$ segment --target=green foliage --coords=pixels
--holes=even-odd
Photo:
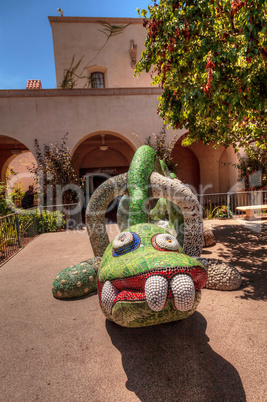
[[[105,21],[100,20],[97,22],[101,27],[101,29],[98,29],[100,33],[101,31],[106,37],[106,39],[104,43],[97,52],[93,59],[92,59],[86,64],[88,65],[92,63],[97,57],[104,47],[105,47],[111,37],[121,34],[127,28],[129,24],[123,25],[115,25],[108,23]]]
[[[16,229],[14,223],[13,225],[6,219],[1,219],[0,224],[0,248],[1,258],[5,257],[6,252],[6,248],[12,246],[17,243],[17,234]]]
[[[209,204],[209,207],[205,209],[205,215],[206,219],[210,220],[214,218],[224,219],[228,218],[228,208],[226,205],[218,206],[212,209],[211,205],[211,201]],[[229,218],[232,218],[233,215],[231,210],[229,208]]]
[[[16,173],[13,167],[8,167],[6,173],[6,180],[9,181],[12,177],[17,175],[17,171]]]
[[[246,191],[259,190],[266,186],[267,182],[267,158],[266,151],[258,148],[255,146],[251,146],[251,148],[246,150],[246,154],[244,156],[238,155],[239,163],[235,165],[239,171],[239,180],[244,181]]]
[[[46,210],[42,211],[42,216],[39,209],[34,209],[30,211],[24,210],[26,211],[22,211],[18,214],[20,233],[22,237],[31,236],[36,234],[40,234],[44,231],[45,233],[50,232],[55,232],[65,227],[65,223],[64,216],[60,211],[52,211]]]
[[[156,152],[156,153],[160,160],[161,160],[166,163],[167,167],[174,172],[176,171],[177,165],[173,163],[172,158],[172,152],[174,147],[177,140],[177,136],[174,136],[171,141],[166,144],[166,128],[164,125],[163,127],[159,135],[158,135],[154,133],[152,134],[153,138],[153,140],[150,135],[145,141],[144,144],[149,146],[153,148]]]
[[[79,59],[77,63],[75,65],[75,54],[72,58],[72,60],[70,65],[68,68],[64,69],[63,75],[63,79],[59,86],[62,89],[73,89],[76,84],[78,79],[82,78],[86,78],[87,77],[83,77],[79,74],[77,74],[77,70],[79,67],[82,61],[83,57]]]
[[[73,161],[67,142],[68,133],[63,136],[61,144],[56,143],[49,146],[45,145],[42,153],[37,139],[35,139],[35,149],[38,166],[34,165],[28,168],[34,175],[39,187],[38,190],[45,204],[48,200],[50,204],[62,203],[67,204],[76,202],[77,198],[77,192],[69,188],[62,194],[63,200],[56,200],[56,195],[57,189],[70,185],[77,185],[78,187],[82,186],[83,181],[77,174],[73,166]],[[52,199],[48,199],[48,186],[52,186]]]
[[[216,209],[215,218],[224,219],[228,218],[228,207],[224,205],[221,206],[216,208],[214,210]],[[233,215],[231,210],[229,208],[229,218],[232,218]]]
[[[64,216],[61,212],[57,211],[49,212],[51,211],[43,211],[42,216],[39,209],[35,209],[33,210],[29,210],[21,211],[17,214],[18,218],[20,234],[21,238],[32,237],[43,232],[55,232],[65,227],[65,223]],[[7,218],[1,219],[0,224],[0,252],[5,256],[8,247],[15,246],[18,242],[17,231],[15,221],[15,213]]]
[[[8,204],[7,202],[6,195],[7,189],[6,185],[2,182],[0,182],[0,217],[4,216],[11,213],[11,209]]]
[[[189,1],[161,0],[158,5],[155,1],[153,6],[147,6],[151,17],[148,21],[146,9],[138,13],[144,17],[144,25],[147,29],[146,48],[136,68],[137,77],[143,69],[151,74],[154,85],[160,86],[163,90],[158,109],[159,115],[174,129],[185,127],[188,132],[183,144],[187,145],[197,140],[201,140],[206,144],[213,143],[225,146],[233,145],[236,150],[240,147],[249,147],[252,142],[261,147],[266,147],[267,110],[267,0],[253,0],[246,2],[239,0],[217,0]]]
[[[22,199],[25,193],[24,187],[21,181],[21,179],[13,188],[13,190],[10,194],[9,192],[9,197],[10,197],[12,202],[16,204],[17,203],[21,204]]]
[[[41,215],[39,210],[38,210],[36,215],[38,231],[40,234],[42,231],[42,222],[43,220],[43,224],[44,232],[55,232],[64,227],[65,223],[64,216],[61,212],[57,211],[55,211],[51,212],[46,210],[42,212],[42,215],[43,219],[41,219]]]
[[[19,225],[20,233],[22,237],[31,237],[37,234],[36,227],[36,213],[32,214],[21,213],[23,214],[18,214]]]
[[[213,215],[214,211],[217,207],[213,209],[212,210],[211,203],[210,201],[209,207],[205,209],[205,217],[210,220],[211,219],[213,219]]]
[[[17,180],[16,180],[15,184],[11,185],[12,184],[11,179],[12,181],[12,178],[17,176],[17,173],[12,166],[7,168],[6,176],[7,186],[5,186],[9,188],[9,191],[7,199],[7,203],[11,210],[14,212],[15,205],[19,205],[20,207],[22,199],[25,193],[25,189],[23,183],[21,179]],[[10,193],[10,189],[12,190]]]
[[[21,179],[17,180],[15,184],[12,187],[9,182],[11,181],[13,177],[17,176],[17,171],[16,173],[14,169],[12,166],[7,168],[6,176],[6,180],[10,189],[10,186],[12,191],[13,192],[9,192],[8,197],[8,203],[10,206],[10,202],[12,204],[20,203],[24,195],[25,191],[23,183]]]
[[[213,219],[214,217],[214,212],[219,208],[221,207],[216,207],[212,209],[211,205],[211,201],[209,207],[205,209],[205,215],[206,219]],[[203,206],[202,208],[204,209]]]

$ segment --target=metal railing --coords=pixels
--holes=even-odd
[[[22,247],[23,247],[30,241],[38,234],[38,228],[36,216],[35,214],[21,214],[17,212],[0,218],[0,264],[6,260],[15,253]]]
[[[219,193],[201,194],[196,194],[197,197],[204,211],[204,217],[207,217],[207,213],[212,213],[216,207],[225,206],[227,207],[228,214],[228,218],[230,218],[231,213],[237,217],[241,215],[245,214],[245,212],[235,209],[239,206],[243,206],[266,205],[267,210],[267,190],[262,190],[258,191],[236,192]]]
[[[0,217],[0,265],[10,258],[16,252],[23,247],[39,234],[46,232],[55,232],[61,229],[74,229],[81,228],[82,224],[81,209],[79,204],[63,204],[61,205],[50,205],[45,207],[40,206],[24,210],[17,210],[15,213]]]
[[[83,227],[82,216],[82,209],[80,204],[62,204],[58,205],[39,206],[28,210],[20,210],[14,213],[0,218],[0,265],[16,252],[40,233],[49,232],[54,232],[61,229],[80,229]],[[232,213],[235,218],[245,213],[236,209],[238,206],[261,205],[266,205],[267,211],[267,190],[260,191],[200,194],[196,195],[204,211],[203,216],[207,218],[207,210],[211,213],[216,208],[222,206],[227,206],[228,218],[230,218]]]

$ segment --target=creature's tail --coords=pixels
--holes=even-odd
[[[149,183],[149,178],[152,172],[156,170],[155,165],[156,156],[156,152],[150,146],[144,145],[139,148],[136,152],[133,158],[129,168],[128,175],[128,190],[130,198],[129,211],[129,224],[130,226],[141,223],[147,223],[148,221],[147,203],[151,195]]]

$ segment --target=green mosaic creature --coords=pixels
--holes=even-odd
[[[100,305],[106,318],[122,326],[131,327],[149,326],[184,319],[193,314],[200,300],[201,288],[205,286],[216,289],[229,290],[238,288],[242,282],[237,270],[229,265],[217,260],[205,260],[200,258],[203,244],[203,229],[201,208],[194,194],[178,180],[167,175],[165,168],[157,158],[154,150],[148,146],[142,146],[136,152],[127,174],[120,175],[106,181],[97,189],[91,198],[86,211],[88,232],[95,258],[65,269],[58,274],[53,283],[52,289],[54,297],[62,299],[85,296],[98,289]],[[170,214],[170,217],[183,214],[183,233],[177,233],[179,225],[175,228],[172,222],[159,225],[148,223],[151,199],[167,200],[169,209],[177,206],[177,214]],[[105,226],[105,211],[110,203],[116,196],[128,196],[120,203],[118,224],[125,229],[109,244]]]

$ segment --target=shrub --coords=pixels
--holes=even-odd
[[[11,209],[8,204],[6,198],[6,185],[2,182],[0,182],[0,216],[4,216],[7,215],[11,213]]]
[[[224,219],[228,218],[228,207],[224,205],[223,205],[219,207],[218,206],[215,214],[215,218]],[[233,216],[232,212],[229,208],[229,217],[232,218]]]
[[[62,213],[58,211],[55,211],[51,212],[46,210],[42,212],[44,233],[45,232],[55,232],[60,229],[64,227],[65,223],[64,217]],[[37,217],[38,229],[39,233],[43,232],[42,231],[42,221],[40,212],[38,209]]]
[[[57,196],[57,186],[66,187],[66,189],[63,193],[62,198],[62,204],[70,204],[76,202],[78,197],[76,189],[82,186],[84,182],[77,174],[74,168],[74,162],[68,146],[67,145],[68,132],[62,138],[61,144],[55,143],[56,144],[44,145],[43,153],[37,139],[34,142],[37,164],[33,164],[31,168],[28,165],[28,170],[33,174],[38,186],[38,193],[41,200],[41,205],[54,204],[54,205],[58,203]],[[48,195],[47,187],[51,185],[52,194]]]
[[[42,211],[42,216],[39,209],[35,209],[33,210],[29,210],[21,211],[19,215],[20,229],[22,236],[32,236],[34,232],[38,233],[42,233],[42,231],[47,232],[55,232],[64,227],[65,223],[64,216],[61,212],[57,211],[50,211],[46,210]]]

